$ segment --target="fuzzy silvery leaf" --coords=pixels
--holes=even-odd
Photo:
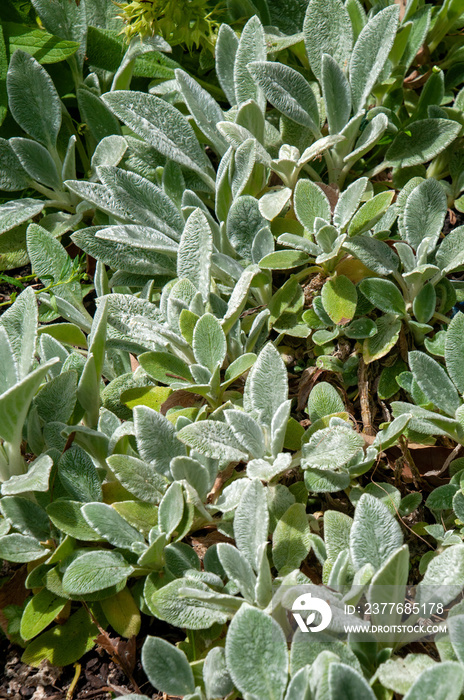
[[[50,456],[43,454],[32,462],[26,474],[10,477],[10,479],[2,484],[0,489],[3,496],[8,495],[14,495],[29,492],[46,492],[48,488],[50,473],[53,466],[53,462]]]
[[[368,268],[379,275],[386,276],[398,270],[399,266],[399,258],[391,248],[384,242],[372,237],[364,236],[354,236],[356,237],[346,239],[343,244],[343,248],[364,264]]]
[[[7,83],[9,107],[14,118],[23,130],[46,147],[55,148],[58,134],[61,124],[61,102],[55,87],[50,77],[44,68],[31,56],[23,51],[17,50],[11,58],[7,78]]]
[[[38,310],[36,298],[32,288],[28,287],[17,297],[14,305],[5,311],[1,318],[0,323],[6,333],[7,339],[5,346],[5,351],[11,347],[13,360],[17,368],[18,380],[26,377],[32,366],[36,349]]]
[[[174,278],[176,272],[175,262],[169,257],[146,248],[142,249],[131,245],[102,239],[95,237],[100,227],[89,227],[75,232],[71,237],[79,248],[114,269],[123,270],[130,273],[146,275],[152,277],[156,275],[167,275]]]
[[[400,435],[402,435],[411,419],[411,416],[407,414],[403,414],[388,424],[388,426],[378,432],[372,445],[379,448],[379,450],[385,450],[394,445]]]
[[[264,147],[259,142],[254,136],[250,130],[245,127],[233,122],[223,121],[218,124],[218,129],[230,145],[236,150],[245,142],[250,139],[254,140],[256,159],[258,162],[266,166],[271,166],[271,157]]]
[[[442,366],[435,360],[425,353],[418,351],[411,351],[408,356],[409,365],[416,381],[428,400],[449,416],[454,416],[456,411],[461,405],[462,401],[454,385],[449,378]]]
[[[177,579],[155,591],[148,597],[145,592],[146,602],[152,614],[159,619],[177,627],[195,630],[202,629],[208,629],[214,623],[224,624],[232,616],[232,611],[217,603],[215,604],[210,600],[203,600],[193,594],[197,593],[208,594],[211,590],[204,583],[190,579]],[[182,594],[181,590],[188,587],[188,592]]]
[[[42,547],[37,539],[29,536],[25,536],[17,533],[12,533],[0,538],[0,556],[7,561],[21,563],[25,563],[37,560],[43,558],[49,551]]]
[[[217,500],[215,506],[223,512],[230,512],[235,510],[241,500],[244,492],[250,483],[248,479],[241,478],[234,481],[224,488]]]
[[[136,542],[144,542],[144,537],[137,530],[132,527],[118,514],[116,510],[109,505],[104,503],[86,503],[81,510],[85,519],[88,523],[101,537],[114,546],[127,549],[131,549],[132,544]]]
[[[351,112],[351,90],[347,79],[342,69],[337,61],[329,54],[323,52],[321,64],[321,74],[320,78],[330,134],[337,134],[342,130],[349,120]]]
[[[253,197],[246,195],[237,198],[232,205],[228,213],[227,220],[227,237],[240,256],[250,261],[253,242],[259,230],[261,230],[266,223],[259,209],[258,201]]]
[[[235,511],[234,524],[234,536],[238,548],[252,566],[254,570],[258,570],[260,546],[265,544],[268,539],[269,516],[265,490],[259,479],[252,479],[242,494],[241,499]]]
[[[290,416],[291,406],[291,400],[285,400],[276,411],[272,419],[271,426],[271,441],[270,450],[273,456],[277,457],[283,449]]]
[[[96,232],[96,238],[111,241],[143,250],[151,250],[156,253],[160,253],[175,256],[177,253],[178,247],[177,243],[163,233],[154,229],[143,226],[131,225],[126,225],[122,226],[114,226],[101,229]]]
[[[259,19],[255,14],[246,24],[242,31],[235,56],[234,67],[234,79],[236,102],[240,105],[251,99],[255,101],[264,112],[266,100],[262,89],[256,85],[247,67],[252,61],[265,61],[267,51],[264,30]]]
[[[449,375],[460,393],[464,393],[464,365],[463,361],[464,353],[464,313],[458,312],[453,318],[447,329],[445,337],[445,354],[446,368]]]
[[[359,178],[352,183],[341,193],[334,210],[333,219],[335,225],[343,232],[357,209],[365,192],[368,182],[368,178]]]
[[[231,27],[224,23],[220,25],[215,48],[216,72],[219,82],[231,106],[236,104],[234,73],[235,58],[238,46],[238,39],[235,33]]]
[[[333,134],[318,139],[304,150],[297,163],[298,167],[301,167],[310,161],[319,158],[321,154],[335,145],[345,140],[345,137],[341,135]]]
[[[272,190],[261,197],[259,201],[259,210],[263,217],[269,221],[271,221],[278,216],[278,215],[284,208],[287,204],[292,194],[292,190],[287,187]]]
[[[247,378],[244,395],[244,406],[248,412],[254,412],[260,421],[270,427],[273,418],[280,405],[286,401],[288,396],[288,384],[287,375],[284,363],[280,355],[272,343],[268,343],[260,353]]]
[[[259,458],[263,456],[264,452],[264,442],[262,430],[259,424],[249,415],[245,412],[233,409],[226,409],[224,413],[227,423],[233,432],[238,441],[247,451],[254,458]]]
[[[417,654],[411,653],[403,658],[398,657],[390,659],[380,665],[378,669],[378,677],[383,686],[401,695],[405,695],[422,671],[436,663],[433,659],[425,654]]]
[[[19,382],[5,392],[0,397],[0,437],[9,442],[16,443],[20,438],[23,426],[31,401],[48,372],[50,367],[55,363],[56,358],[38,367]]]
[[[60,458],[58,464],[58,480],[73,500],[84,502],[91,502],[102,501],[102,490],[99,475],[89,455],[82,449],[73,444]]]
[[[333,469],[338,467],[342,467],[361,450],[364,445],[364,441],[361,435],[357,433],[348,425],[335,425],[315,432],[310,439],[303,447],[302,468],[307,469],[313,467],[323,469]]]
[[[193,673],[186,656],[182,650],[159,637],[147,636],[142,651],[142,664],[145,672],[152,685],[163,693],[182,696],[194,692],[195,686]]]
[[[4,204],[0,205],[0,235],[10,230],[34,217],[42,211],[46,203],[39,200],[26,198],[11,201]]]
[[[195,209],[189,217],[187,221],[179,243],[177,262],[177,274],[179,278],[186,278],[190,280],[202,295],[205,302],[208,298],[210,285],[210,272],[212,249],[212,232],[205,214],[199,209]]]
[[[34,399],[34,404],[41,419],[45,422],[56,421],[64,423],[68,422],[74,410],[77,398],[76,394],[77,386],[77,372],[73,370],[69,370],[61,373],[47,382]]]
[[[331,663],[328,670],[329,694],[329,700],[338,700],[342,697],[347,700],[375,700],[376,697],[369,684],[364,678],[350,666],[340,663]]]
[[[430,245],[434,245],[438,239],[442,229],[447,210],[447,199],[443,188],[437,180],[427,179],[415,187],[407,199],[403,214],[402,221],[405,240],[416,250],[421,242],[427,238],[431,238]]]
[[[159,413],[149,408],[137,405],[134,409],[134,420],[137,445],[141,457],[152,465],[157,473],[170,478],[169,462],[173,457],[185,455],[185,448],[177,438],[175,430],[171,423]]]
[[[308,231],[312,232],[316,218],[320,218],[327,222],[331,221],[331,211],[330,204],[328,199],[320,187],[308,179],[301,179],[298,183],[295,189],[294,200],[295,212],[299,221]]]
[[[248,69],[254,79],[262,89],[268,101],[285,116],[315,132],[319,132],[319,116],[317,102],[313,91],[304,77],[297,71],[292,68],[281,63],[263,61],[248,63]]]
[[[54,161],[47,149],[39,143],[27,138],[16,137],[9,140],[15,154],[26,172],[31,179],[52,189],[58,190],[61,189],[61,179]]]
[[[200,364],[206,367],[213,373],[217,367],[221,367],[226,355],[227,346],[225,334],[218,320],[211,314],[205,314],[196,323],[193,335],[193,349],[196,361]]]
[[[208,700],[212,700],[219,697],[224,697],[231,693],[233,689],[233,683],[227,670],[225,658],[225,652],[223,648],[219,647],[213,647],[206,656],[203,668],[203,676],[206,694]]]
[[[100,180],[107,189],[107,196],[110,202],[115,202],[117,209],[114,213],[119,217],[118,211],[124,211],[126,219],[132,223],[138,223],[158,230],[164,233],[172,239],[178,241],[183,230],[184,222],[177,208],[170,198],[158,187],[138,174],[115,167],[107,166],[100,166],[97,171]]]
[[[151,503],[159,501],[166,486],[166,482],[155,470],[149,463],[138,459],[130,455],[124,455],[116,454],[108,457],[108,463],[112,471],[123,486],[131,493],[141,500]]]
[[[91,161],[92,170],[95,172],[98,167],[105,166],[117,166],[123,157],[127,150],[128,144],[125,138],[116,134],[107,136],[99,142],[93,154]]]
[[[51,521],[56,528],[71,537],[84,541],[96,541],[101,540],[100,536],[90,527],[84,518],[81,511],[82,503],[76,501],[66,500],[57,500],[47,506],[47,513]]]
[[[386,62],[396,34],[399,11],[396,6],[390,6],[379,12],[368,22],[361,32],[354,47],[350,60],[349,70],[354,110],[357,111],[364,108],[366,102]]]
[[[242,312],[247,302],[250,288],[254,279],[261,271],[257,265],[249,265],[243,272],[239,280],[235,286],[229,299],[227,311],[223,319],[222,326],[224,331],[227,335]]]
[[[240,692],[260,700],[282,700],[287,683],[288,673],[288,656],[286,639],[282,630],[276,621],[264,612],[248,605],[244,604],[234,617],[230,625],[226,640],[226,657],[227,667],[234,683]]]
[[[205,89],[200,86],[195,80],[184,71],[180,69],[176,69],[175,73],[177,82],[184,100],[198,127],[211,143],[221,156],[227,149],[227,144],[216,128],[217,123],[223,120],[224,116],[222,111],[218,104]]]
[[[402,617],[399,606],[404,600],[409,571],[409,550],[408,545],[404,545],[391,554],[372,578],[365,598],[371,605],[374,611],[371,620],[374,625],[396,625],[401,624]],[[391,610],[382,609],[382,602],[387,601],[398,604],[393,606]]]
[[[77,90],[77,97],[78,105],[81,117],[96,140],[100,141],[113,135],[119,135],[121,130],[117,119],[103,102],[100,97],[92,92],[86,87],[82,87]]]
[[[173,482],[165,494],[159,506],[158,516],[159,526],[162,532],[166,534],[168,538],[172,535],[181,522],[184,510],[184,499],[182,485],[178,482]]]
[[[353,151],[348,154],[344,159],[344,163],[352,163],[358,160],[372,148],[381,138],[388,126],[388,118],[384,113],[379,113],[369,122],[356,142]]]
[[[446,548],[438,555],[430,560],[423,578],[417,586],[417,594],[416,601],[421,605],[429,601],[437,603],[441,602],[446,606],[459,595],[464,586],[464,547],[461,543]]]
[[[411,29],[406,46],[400,60],[401,64],[407,71],[411,65],[421,46],[422,46],[430,28],[431,14],[432,7],[422,6],[414,13],[414,4],[410,4],[410,9],[413,13],[413,17],[405,15],[403,21],[407,19],[413,19]]]
[[[47,515],[43,508],[26,497],[16,496],[2,496],[0,509],[4,518],[8,519],[12,527],[24,535],[35,537],[40,541],[46,541],[49,535],[49,522],[47,522]]]
[[[74,559],[65,571],[62,582],[64,591],[69,594],[80,596],[98,591],[120,583],[126,580],[133,570],[121,554],[111,550],[88,551]]]
[[[0,138],[0,189],[7,191],[18,191],[26,188],[29,184],[29,178],[21,165],[10,144],[7,140]]]
[[[357,504],[354,518],[350,533],[350,553],[355,568],[359,569],[367,563],[372,564],[376,570],[380,568],[393,552],[403,545],[403,537],[401,528],[396,520],[387,507],[378,499],[368,494],[363,494]]]
[[[210,170],[209,162],[189,123],[177,109],[164,100],[156,96],[134,91],[120,90],[103,95],[103,100],[113,113],[138,135],[143,138],[158,151],[181,165],[191,169],[200,175],[209,186],[213,187],[213,180],[209,174]]]
[[[256,147],[257,141],[254,139],[248,139],[239,145],[235,153],[234,165],[235,166],[231,184],[233,198],[236,198],[249,188],[256,160]]]
[[[279,475],[291,468],[291,456],[289,452],[278,454],[274,461],[271,463],[265,459],[254,459],[247,463],[247,475],[250,479],[257,478],[263,481],[270,481]]]
[[[398,133],[387,151],[385,158],[393,167],[402,168],[428,162],[453,142],[460,132],[460,125],[453,121],[441,118],[419,120],[409,125],[407,129]]]
[[[464,226],[459,226],[449,233],[442,242],[436,254],[436,263],[441,269],[444,275],[464,265]]]
[[[235,583],[243,596],[248,602],[253,603],[255,599],[255,593],[256,577],[250,564],[237,548],[230,544],[221,542],[217,546],[217,552],[220,561],[228,578]]]
[[[351,52],[353,37],[350,17],[341,0],[311,0],[308,5],[303,26],[303,30],[305,46],[311,69],[320,81],[322,70],[322,54],[328,54],[336,61],[339,66],[345,68]]]
[[[411,687],[404,697],[407,700],[421,700],[425,697],[435,698],[437,700],[457,700],[461,693],[462,684],[464,683],[464,671],[461,665],[452,661],[443,661],[442,663],[434,665],[424,670]]]
[[[177,435],[179,440],[199,453],[211,458],[217,459],[223,462],[230,462],[234,461],[239,462],[247,458],[247,455],[242,446],[238,441],[230,427],[226,424],[221,422],[208,420],[209,421],[200,421],[182,428]]]
[[[201,498],[205,498],[213,484],[214,476],[211,479],[211,472],[197,460],[186,456],[181,457],[176,457],[171,461],[170,468],[173,478],[177,481],[185,480],[194,487]]]

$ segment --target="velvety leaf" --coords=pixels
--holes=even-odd
[[[258,61],[265,61],[267,53],[264,30],[262,25],[258,17],[254,15],[248,21],[242,31],[235,56],[234,69],[234,74],[235,94],[238,105],[250,100],[254,100],[264,112],[265,102],[264,94],[260,87],[255,83],[247,67],[251,62]]]
[[[345,68],[351,51],[353,38],[350,17],[342,2],[338,0],[311,0],[308,5],[303,26],[303,30],[305,46],[311,68],[316,77],[321,80],[321,66],[323,54],[329,54],[337,63],[340,67]]]
[[[363,494],[357,504],[354,518],[350,533],[350,550],[353,563],[357,570],[369,562],[375,569],[379,569],[389,556],[403,544],[403,537],[401,529],[395,518],[380,500],[368,494]]]
[[[455,387],[442,367],[438,362],[425,353],[417,351],[411,351],[408,356],[409,364],[415,380],[429,401],[435,405],[447,415],[454,416],[456,411],[461,405],[461,400]]]
[[[361,281],[359,287],[363,295],[373,304],[378,308],[387,313],[394,313],[401,316],[405,314],[406,310],[405,303],[402,295],[397,286],[392,282],[388,280],[376,278],[369,278]]]
[[[272,554],[274,563],[278,571],[280,576],[284,576],[299,567],[310,551],[311,545],[310,532],[305,504],[295,503],[290,507],[278,521],[273,536]]]
[[[322,289],[321,294],[322,302],[325,310],[335,325],[345,325],[354,318],[357,302],[357,294],[355,285],[345,275],[338,275],[326,281]]]
[[[393,141],[386,154],[386,158],[395,168],[402,168],[416,165],[427,162],[443,151],[457,136],[460,130],[460,125],[453,121],[441,118],[419,120],[409,125],[407,129],[398,133]]]
[[[133,572],[133,568],[129,565],[122,555],[114,551],[108,550],[90,551],[82,554],[72,561],[67,568],[63,577],[63,587],[66,592],[72,595],[84,595],[108,588],[125,580]]]
[[[186,656],[184,652],[164,639],[159,637],[147,636],[142,649],[142,663],[144,670],[153,686],[163,693],[182,696],[194,692],[195,686],[193,673]]]

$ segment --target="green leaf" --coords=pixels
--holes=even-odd
[[[224,120],[224,115],[218,104],[211,96],[208,91],[201,87],[198,82],[184,71],[176,68],[175,76],[184,100],[198,127],[215,148],[222,155],[227,149],[227,144],[216,128],[217,123]]]
[[[166,483],[154,469],[149,464],[130,455],[120,455],[116,454],[108,457],[108,463],[112,471],[123,486],[127,490],[138,498],[149,503],[157,502],[161,499]]]
[[[464,365],[463,361],[464,353],[464,313],[458,312],[453,318],[447,329],[445,339],[445,354],[446,368],[449,375],[460,393],[464,394]]]
[[[278,571],[280,576],[284,576],[299,567],[310,551],[311,545],[310,531],[306,511],[306,505],[299,503],[292,504],[278,521],[273,534],[272,554],[274,563]]]
[[[43,557],[47,554],[48,550],[41,546],[39,542],[35,538],[15,533],[0,537],[0,557],[8,561],[20,563],[25,563],[37,560]]]
[[[349,225],[348,234],[351,237],[365,232],[374,227],[374,226],[384,214],[390,205],[394,196],[394,192],[385,191],[378,194],[364,204],[360,208],[353,217]]]
[[[54,162],[48,150],[40,144],[30,139],[17,137],[10,139],[10,143],[23,168],[31,179],[52,189],[57,190],[61,189],[61,180]]]
[[[330,700],[338,700],[342,697],[346,700],[375,700],[376,697],[367,681],[357,672],[350,666],[340,663],[331,663],[328,670],[328,674],[329,696]]]
[[[193,693],[195,689],[194,675],[184,652],[164,639],[157,637],[147,636],[142,649],[142,662],[143,668],[153,686],[163,693],[183,696],[189,693]]]
[[[327,280],[322,289],[321,296],[324,309],[335,325],[345,325],[352,320],[355,314],[357,302],[357,294],[355,285],[345,275],[339,275]]]
[[[50,519],[57,529],[74,538],[84,541],[97,541],[101,539],[99,535],[88,525],[82,514],[81,509],[82,503],[68,500],[57,500],[47,506],[47,513]]]
[[[375,306],[386,313],[394,313],[402,317],[406,312],[405,302],[402,295],[397,286],[392,281],[376,278],[367,278],[360,282],[359,287],[363,295]]]
[[[79,44],[79,48],[76,57],[78,67],[82,72],[83,62],[85,57],[86,49],[87,19],[85,3],[70,3],[60,0],[52,4],[47,0],[33,0],[32,3],[35,9],[42,21],[43,25],[47,31],[65,40],[74,41]]]
[[[311,0],[308,5],[303,26],[303,31],[305,46],[311,69],[320,81],[322,71],[321,66],[323,54],[329,54],[337,63],[340,67],[345,68],[351,52],[353,39],[350,17],[341,0]]]
[[[453,142],[460,132],[461,126],[453,121],[441,118],[418,120],[409,125],[406,131],[402,131],[397,134],[386,154],[385,158],[394,168],[402,168],[427,162],[431,160]]]
[[[386,62],[395,37],[398,24],[399,8],[394,5],[382,10],[373,16],[361,31],[351,54],[349,71],[353,103],[355,113],[364,108],[371,92]]]
[[[402,218],[403,236],[413,249],[417,249],[422,240],[429,238],[436,242],[442,230],[447,210],[447,200],[445,192],[440,183],[433,179],[427,179],[414,188],[407,199]]]
[[[133,572],[133,568],[129,565],[122,555],[114,551],[108,550],[84,552],[70,563],[65,572],[62,580],[64,591],[72,595],[86,595],[115,585],[125,580]]]
[[[205,302],[208,298],[210,289],[210,273],[213,242],[212,233],[208,220],[203,212],[198,207],[189,216],[180,240],[177,257],[177,277],[188,279],[200,292]]]
[[[159,524],[161,531],[165,533],[169,539],[181,522],[184,510],[184,498],[182,485],[178,482],[173,482],[165,494],[159,506],[158,517]]]
[[[300,73],[292,68],[281,63],[261,61],[249,63],[247,67],[253,78],[262,89],[268,101],[285,116],[315,132],[319,132],[319,116],[317,102],[313,91],[308,83]]]
[[[151,377],[160,382],[168,385],[179,382],[183,379],[187,382],[192,382],[192,377],[188,365],[181,359],[171,354],[164,352],[147,352],[138,356],[139,363],[147,373]]]
[[[82,607],[63,624],[57,625],[29,643],[22,656],[22,662],[32,666],[39,667],[44,661],[48,661],[55,666],[66,666],[75,662],[95,645],[95,638],[98,634],[98,629],[92,622],[86,609]]]
[[[377,498],[368,494],[363,494],[357,503],[353,522],[350,533],[350,546],[351,558],[357,570],[369,562],[377,570],[381,567],[394,551],[403,545],[403,537],[401,529],[395,518],[387,507]]]
[[[218,320],[211,314],[204,314],[198,321],[195,326],[193,337],[193,349],[196,361],[200,364],[206,367],[213,373],[217,367],[221,367],[225,359],[227,348],[226,337]]]
[[[23,130],[46,147],[54,149],[61,124],[61,101],[53,83],[47,72],[40,65],[37,61],[26,53],[17,50],[11,58],[8,71],[7,82],[9,105],[12,115]]]
[[[346,409],[344,403],[338,392],[333,385],[323,381],[319,381],[312,389],[308,400],[308,413],[312,423],[319,419],[332,414],[342,412]]]
[[[67,600],[56,596],[45,588],[43,588],[31,598],[24,610],[21,620],[20,634],[23,639],[28,640],[34,637],[45,629],[54,620],[64,607]]]
[[[5,36],[9,46],[10,56],[18,49],[33,56],[40,64],[49,64],[63,61],[71,57],[79,48],[79,44],[75,41],[63,40],[42,29],[27,26],[11,22],[7,22],[3,24]]]
[[[330,135],[340,133],[349,120],[351,112],[351,91],[349,83],[337,61],[328,54],[323,52],[321,66],[321,75],[320,77]]]
[[[0,127],[3,122],[7,114],[8,108],[8,100],[6,88],[6,82],[8,67],[8,60],[5,39],[5,30],[4,25],[0,29]]]
[[[259,261],[259,265],[262,269],[281,270],[291,269],[306,264],[310,259],[306,253],[299,251],[276,251],[265,256]]]
[[[210,186],[214,185],[209,174],[210,170],[209,162],[189,123],[177,109],[164,100],[154,95],[133,91],[118,90],[104,95],[102,99],[114,114],[139,136],[144,139],[159,152],[183,166],[190,168],[201,176]]]
[[[401,320],[392,314],[387,314],[377,319],[376,323],[377,329],[377,333],[372,337],[367,338],[363,344],[363,353],[364,361],[368,364],[386,355],[396,343],[398,340],[401,328]]]
[[[121,548],[130,549],[133,543],[138,542],[144,542],[144,537],[136,530],[132,527],[108,504],[94,502],[85,504],[81,509],[85,519],[88,523],[101,537],[115,546]],[[115,584],[109,584],[101,587],[107,587]]]
[[[258,232],[266,225],[266,221],[261,214],[259,208],[259,204],[255,197],[244,195],[236,198],[229,210],[227,216],[227,236],[230,242],[240,256],[251,261],[252,253],[252,246]]]
[[[312,232],[316,217],[321,218],[330,223],[331,218],[331,213],[330,202],[320,187],[311,181],[306,179],[302,179],[298,181],[295,189],[294,200],[295,212],[299,221],[308,231]]]
[[[266,698],[270,700],[282,700],[287,682],[288,672],[288,656],[286,639],[280,626],[274,619],[259,609],[244,604],[234,617],[230,625],[226,640],[226,660],[228,670],[235,685],[241,693],[259,698]]]
[[[424,700],[424,698],[433,698],[436,700],[458,700],[464,680],[464,670],[460,664],[450,661],[444,661],[424,670],[405,695],[403,700]]]
[[[411,351],[408,356],[409,364],[415,380],[429,401],[446,414],[454,417],[456,410],[460,407],[462,402],[454,385],[449,378],[445,371],[439,363],[425,353],[417,351]]]
[[[265,61],[267,52],[264,30],[259,18],[255,15],[249,19],[242,31],[235,56],[234,67],[234,80],[236,101],[239,106],[249,100],[254,100],[264,112],[266,102],[263,91],[257,86],[248,70],[248,66],[251,62],[258,61]]]
[[[61,456],[58,465],[58,476],[61,483],[69,494],[72,499],[83,502],[102,501],[102,495],[101,483],[96,469],[88,454],[84,450],[74,445]]]
[[[237,548],[230,544],[222,542],[217,545],[217,553],[221,564],[229,580],[234,582],[237,586],[241,593],[248,602],[253,603],[255,599],[255,595],[256,577],[250,564]]]

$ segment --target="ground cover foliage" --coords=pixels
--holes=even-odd
[[[199,2],[178,3],[179,19],[168,3],[47,0],[5,1],[0,8],[0,264],[4,291],[0,321],[0,556],[25,575],[23,604],[8,604],[9,576],[3,580],[1,628],[31,666],[72,664],[99,643],[130,675],[137,634],[145,676],[159,692],[199,700],[222,698],[307,700],[460,698],[464,682],[464,608],[458,597],[464,586],[464,400],[464,226],[457,220],[464,209],[464,83],[463,7],[461,1],[388,3],[353,0]],[[351,634],[347,641],[295,632],[289,648],[291,588],[326,583],[335,621],[343,620],[343,606],[362,599],[393,605],[372,615],[375,625],[414,623],[421,616],[411,608],[398,612],[398,587],[417,585],[416,601],[450,608],[447,631],[428,644],[407,633],[393,643],[373,632],[368,643]]]

